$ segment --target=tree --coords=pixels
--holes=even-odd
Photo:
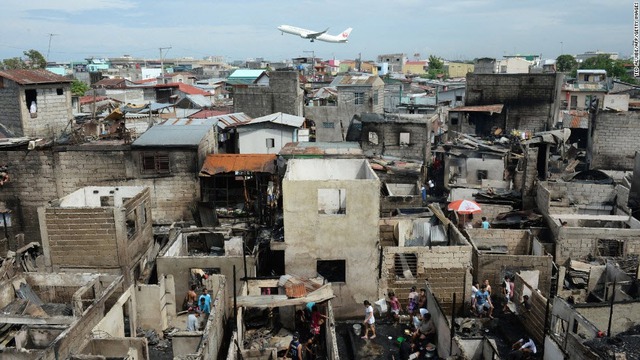
[[[441,58],[438,57],[434,55],[430,55],[428,61],[429,65],[428,65],[430,70],[435,69],[435,70],[439,70],[443,69],[444,65],[444,63]]]
[[[82,96],[90,89],[88,85],[85,83],[76,79],[74,79],[71,85],[71,91],[73,95],[78,96]]]
[[[601,69],[606,70],[608,77],[620,79],[622,81],[636,84],[635,78],[627,73],[626,65],[630,65],[630,60],[612,60],[608,54],[600,54],[598,55],[587,59],[582,62],[579,69]]]
[[[556,62],[557,71],[562,72],[571,72],[577,68],[578,64],[574,57],[572,55],[564,54],[566,55],[561,55],[557,57]]]
[[[24,69],[27,67],[23,60],[19,57],[15,57],[13,58],[4,59],[1,63],[0,61],[0,68],[7,70],[20,69]]]
[[[24,56],[27,58],[26,61],[30,69],[45,69],[47,64],[45,57],[38,51],[33,49],[23,52]]]

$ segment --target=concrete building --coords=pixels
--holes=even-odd
[[[599,55],[609,55],[610,60],[617,60],[619,56],[617,52],[608,52],[596,50],[597,51],[587,51],[583,53],[575,55],[576,60],[580,63],[590,58],[595,57]]]
[[[379,227],[378,228],[380,182],[368,163],[364,160],[338,159],[291,159],[288,163],[283,182],[283,210],[285,234],[284,248],[286,273],[309,278],[321,275],[332,284],[336,297],[333,301],[336,316],[354,316],[362,313],[362,302],[367,299],[371,301],[377,298],[377,275]]]
[[[235,142],[235,145],[225,144],[226,148],[232,147],[236,149],[235,153],[244,154],[277,154],[284,145],[290,142],[299,142],[298,133],[305,121],[305,117],[287,114],[279,112],[252,119],[247,122],[232,124],[225,128],[225,133],[229,141]]]
[[[71,80],[45,70],[2,70],[0,74],[0,123],[17,136],[22,136],[52,138],[59,136],[69,125],[73,121],[71,101]]]
[[[333,142],[345,140],[351,119],[356,115],[367,112],[374,113],[383,113],[384,101],[384,82],[378,76],[365,74],[358,75],[346,75],[336,77],[330,86],[335,88],[337,92],[337,99],[335,104],[327,104],[324,106],[305,106],[305,118],[309,119],[315,122],[316,128],[316,140],[320,142]]]
[[[414,61],[406,61],[403,67],[402,68],[403,73],[406,75],[422,75],[426,74],[428,66],[428,61],[422,60],[416,60]]]
[[[555,124],[560,104],[559,97],[562,81],[562,74],[487,74],[469,73],[467,76],[465,105],[470,109],[454,109],[450,112],[449,129],[465,133],[470,133],[461,126],[475,128],[475,132],[470,132],[478,135],[487,134],[495,127],[500,127],[506,133],[515,130],[535,132],[551,129]],[[460,111],[465,112],[470,116],[463,118],[451,116]],[[488,108],[491,106],[504,106],[499,108]]]
[[[474,72],[475,67],[473,63],[459,62],[449,62],[449,61],[444,64],[445,71],[449,78],[466,78],[467,73]]]
[[[621,112],[615,111],[601,111],[588,123],[587,142],[587,161],[591,169],[606,169],[624,171],[629,171],[634,169],[634,158],[636,151],[640,150],[637,140],[640,135],[640,112],[634,111]]]
[[[233,85],[234,112],[243,112],[250,116],[255,118],[278,112],[299,116],[303,116],[303,103],[304,93],[300,86],[298,73],[294,71],[274,71],[269,73],[269,80],[267,85],[263,84]],[[233,84],[231,79],[227,79],[228,84]]]
[[[550,296],[553,261],[553,257],[546,253],[544,244],[528,230],[494,229],[464,229],[473,248],[473,262],[474,276],[477,281],[489,280],[490,284],[494,284],[493,288],[497,290],[499,284],[503,283],[505,275],[512,276],[520,271],[537,272],[538,290],[545,296]]]
[[[425,149],[430,149],[430,128],[434,117],[421,114],[393,114],[363,113],[360,117],[353,120],[355,128],[360,127],[359,138],[356,130],[349,134],[349,141],[352,136],[360,142],[362,149],[366,156],[375,157],[384,156],[415,160],[423,160],[425,156]]]
[[[54,202],[50,205],[38,209],[46,270],[56,272],[60,271],[79,272],[96,271],[123,275],[127,284],[132,284],[144,270],[145,266],[152,256],[153,236],[150,192],[148,188],[138,187],[84,187]]]
[[[387,54],[377,55],[377,63],[388,63],[388,71],[391,73],[403,73],[404,64],[407,62],[407,56],[402,53],[398,53],[394,54]]]

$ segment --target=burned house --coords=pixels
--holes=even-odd
[[[377,298],[377,274],[379,229],[378,225],[380,182],[367,161],[358,159],[291,159],[288,163],[283,182],[283,210],[285,237],[283,244],[271,243],[272,250],[276,244],[284,253],[286,273],[302,277],[311,278],[320,275],[331,283],[337,296],[333,302],[335,313],[339,316],[360,315],[363,300]]]
[[[493,74],[467,73],[465,106],[451,109],[448,125],[450,130],[478,135],[487,135],[501,129],[503,133],[509,133],[513,130],[518,130],[524,132],[536,132],[548,130],[554,127],[560,104],[559,97],[562,81],[562,74]]]
[[[131,284],[143,273],[145,266],[152,256],[153,240],[150,190],[144,187],[85,187],[38,209],[46,270],[56,272],[62,271],[71,272],[98,272],[124,275],[125,283]]]
[[[352,120],[347,138],[348,141],[359,141],[366,156],[373,157],[385,157],[415,160],[423,160],[426,156],[425,151],[430,150],[430,132],[431,124],[434,118],[426,115],[363,113]]]
[[[71,84],[72,80],[55,74],[46,70],[29,70],[17,69],[0,71],[0,122],[17,136],[22,136],[52,138],[60,135],[73,120],[71,102]]]

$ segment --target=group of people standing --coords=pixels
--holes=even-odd
[[[196,290],[196,286],[192,285],[185,298],[185,306],[187,309],[188,314],[187,321],[187,331],[195,331],[199,329],[198,319],[201,315],[207,318],[211,311],[211,303],[212,301],[211,296],[206,288],[205,288],[200,296],[197,295]]]
[[[310,302],[305,305],[305,309],[296,311],[296,330],[290,343],[285,358],[289,357],[293,359],[300,360],[304,358],[310,359],[314,358],[318,348],[323,341],[322,331],[322,327],[328,318],[327,316],[320,312],[318,305],[314,302]]]

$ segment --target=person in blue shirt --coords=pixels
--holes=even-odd
[[[476,295],[473,299],[474,304],[474,308],[478,316],[482,316],[483,312],[488,310],[488,314],[489,318],[493,319],[492,313],[494,308],[491,301],[490,294],[487,290],[486,285],[482,284],[481,288],[476,294]]]
[[[482,222],[481,224],[483,229],[488,229],[490,228],[490,224],[487,219],[486,217],[482,217]]]
[[[208,315],[210,314],[211,304],[211,297],[208,293],[208,290],[205,288],[202,295],[201,294],[198,300],[198,303],[202,312]]]

